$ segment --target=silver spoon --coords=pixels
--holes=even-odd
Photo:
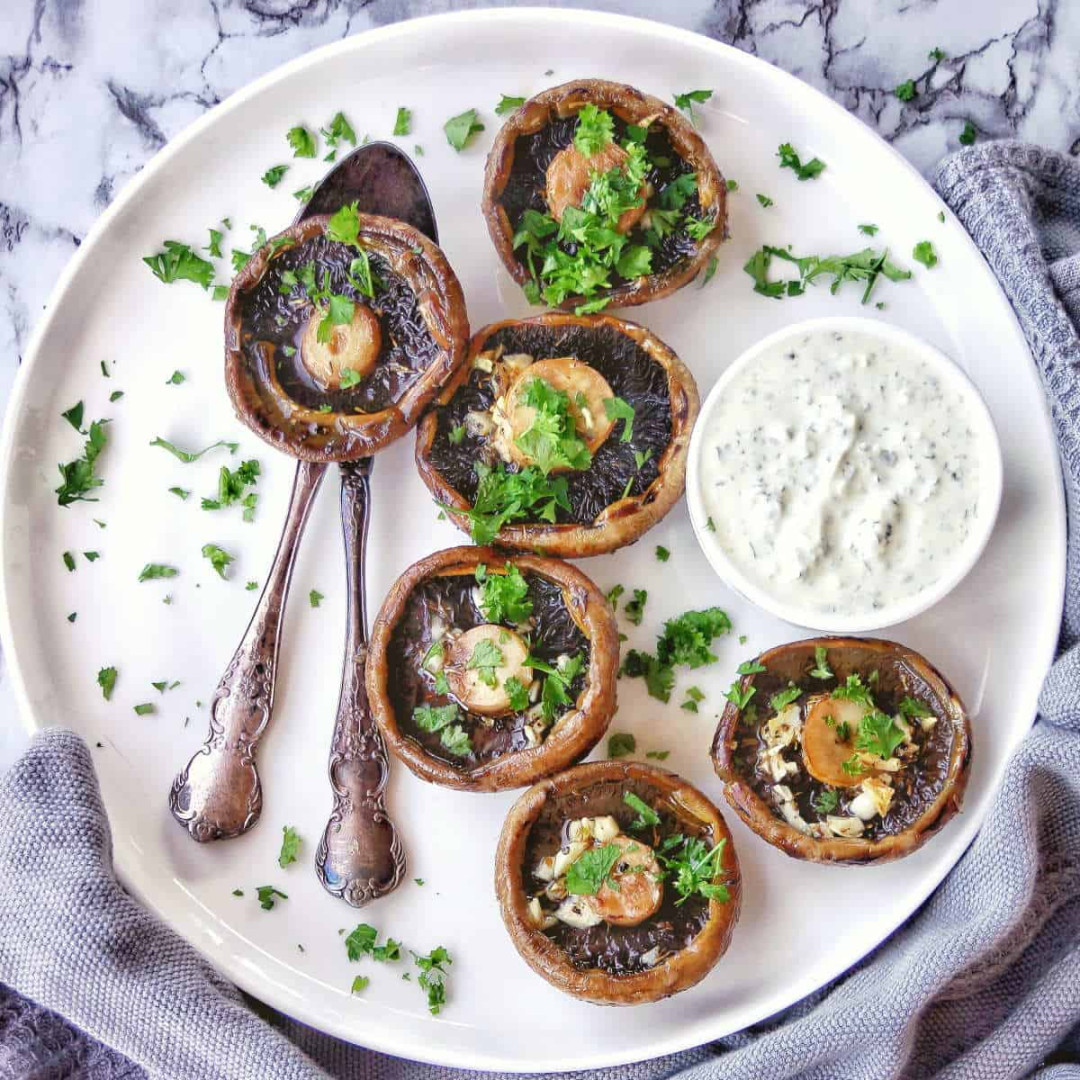
[[[327,468],[326,464],[299,461],[283,533],[263,591],[245,635],[216,690],[210,706],[210,729],[204,745],[174,781],[169,803],[175,818],[200,842],[239,836],[258,822],[263,801],[255,757],[257,746],[271,718],[281,625],[297,550],[312,502]],[[389,762],[380,737],[371,719],[364,689],[365,634],[364,555],[367,530],[371,458],[342,465],[341,511],[345,542],[348,589],[345,664],[329,761],[335,806],[316,855],[316,869],[326,889],[358,906],[394,888],[405,873],[405,855],[383,800]],[[400,218],[437,240],[433,209],[424,184],[410,159],[390,143],[373,143],[353,151],[326,176],[295,220],[332,211],[356,201],[361,211]]]

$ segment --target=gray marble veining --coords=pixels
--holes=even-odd
[[[413,15],[492,5],[442,0],[8,0],[0,6],[0,407],[5,405],[29,334],[61,270],[98,215],[148,159],[191,121],[257,76],[317,46]],[[708,34],[776,64],[830,95],[884,136],[924,172],[956,145],[966,122],[974,123],[980,138],[1014,136],[1080,154],[1080,4],[1064,0],[594,0],[547,6],[588,7],[658,19]],[[6,679],[0,678],[0,767],[22,744]],[[915,81],[915,97],[901,102],[894,89],[909,78]],[[946,55],[936,62],[928,54],[936,48]]]

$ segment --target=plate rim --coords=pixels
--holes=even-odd
[[[565,22],[566,9],[527,6],[472,9],[438,13],[366,29],[288,60],[238,89],[179,132],[136,173],[94,223],[50,290],[45,310],[31,332],[9,397],[0,444],[0,636],[8,662],[6,667],[22,724],[30,734],[58,724],[38,722],[31,705],[8,601],[8,534],[11,480],[18,466],[12,418],[21,412],[42,343],[59,309],[59,300],[111,224],[161,170],[223,116],[297,72],[342,54],[370,49],[399,38],[414,37],[421,41],[447,23],[499,22],[522,31],[536,22]],[[559,1059],[543,1067],[552,1071],[623,1065],[690,1049],[767,1020],[859,964],[916,912],[966,853],[1000,788],[1008,762],[1037,715],[1037,695],[1029,722],[1021,729],[989,783],[989,796],[979,812],[967,811],[955,827],[957,854],[929,870],[918,885],[909,913],[881,929],[881,935],[838,971],[808,975],[771,994],[755,1015],[687,1036],[684,1027],[628,1054],[608,1051]],[[797,94],[809,94],[836,122],[879,142],[896,166],[937,197],[928,181],[895,147],[824,92],[767,61],[695,31],[640,17],[588,9],[573,9],[574,18],[596,28],[665,37],[675,46],[712,52],[721,62],[761,73]],[[117,876],[167,925],[234,984],[283,1013],[343,1041],[399,1057],[403,1047],[383,1039],[376,1025],[361,1033],[333,1023],[298,1001],[270,993],[227,953],[209,951],[199,938],[186,935],[179,919],[150,905],[122,868],[123,858],[115,852]],[[418,1042],[406,1051],[413,1060],[453,1067],[521,1072],[532,1071],[519,1060],[449,1044],[431,1048]],[[1055,582],[1059,599],[1055,626],[1059,625],[1065,597],[1066,514],[1060,454],[1054,454]],[[1017,345],[1030,356],[1031,352],[1005,291],[963,226],[959,241],[985,265],[987,282],[1003,307]],[[1048,634],[1044,657],[1032,657],[1046,671],[1056,654],[1057,633]],[[1045,392],[1041,403],[1050,432],[1055,433]]]

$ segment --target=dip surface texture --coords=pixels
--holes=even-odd
[[[928,589],[948,571],[963,550],[980,512],[979,462],[984,438],[966,396],[915,350],[865,332],[816,329],[776,342],[731,378],[708,417],[700,461],[701,493],[710,522],[709,540],[717,544],[738,571],[758,587],[808,611],[832,615],[867,614]]]

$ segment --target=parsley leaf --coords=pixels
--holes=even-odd
[[[910,102],[916,95],[916,88],[914,80],[909,79],[895,87],[894,93],[897,99],[902,102]]]
[[[624,612],[628,620],[634,625],[641,625],[643,618],[644,610],[648,597],[648,590],[634,589],[632,599],[626,602],[624,608]]]
[[[525,711],[529,706],[529,695],[523,683],[515,675],[505,680],[503,686],[507,696],[511,710],[517,713]]]
[[[202,555],[210,561],[212,567],[223,580],[227,580],[226,569],[235,558],[215,544],[207,543],[202,548]]]
[[[606,844],[588,849],[568,867],[565,882],[568,893],[575,895],[596,895],[611,873],[621,854],[620,846],[613,844]]]
[[[505,573],[491,572],[482,564],[477,566],[475,576],[481,587],[481,607],[488,622],[493,623],[507,622],[517,624],[524,622],[533,612],[533,602],[528,596],[529,586],[521,572],[514,564],[506,562]]]
[[[270,168],[265,172],[261,178],[262,182],[272,189],[278,185],[285,174],[289,170],[289,165],[278,165]]]
[[[874,236],[879,231],[879,227],[874,224],[860,224],[858,227],[859,232],[869,236]]]
[[[905,696],[899,704],[898,710],[901,715],[910,718],[920,719],[930,717],[934,715],[933,711],[921,702],[909,696]]]
[[[969,146],[975,143],[977,135],[977,130],[974,124],[970,120],[966,121],[963,129],[958,138],[959,143],[965,146]]]
[[[723,853],[727,840],[722,840],[711,850],[701,839],[688,837],[682,834],[673,834],[665,839],[656,855],[667,876],[671,876],[674,889],[679,895],[676,905],[680,905],[694,895],[700,895],[709,900],[726,902],[731,898],[725,885],[716,883],[714,879],[722,874]]]
[[[810,676],[819,679],[826,680],[834,677],[834,673],[829,666],[827,658],[827,650],[825,646],[815,646],[815,665],[809,672]]]
[[[624,424],[620,439],[624,443],[630,442],[633,437],[633,427],[636,413],[634,408],[621,397],[616,396],[604,400],[605,413],[608,419],[614,421],[623,420]]]
[[[312,608],[318,608],[324,598],[323,594],[312,588],[309,592],[309,603]]]
[[[513,111],[525,102],[525,97],[513,96],[502,94],[499,103],[496,105],[494,110],[497,115],[501,116]]]
[[[351,985],[350,992],[352,994],[356,994],[363,991],[370,984],[370,978],[362,975],[355,976]]]
[[[314,158],[316,154],[316,142],[315,137],[306,127],[298,125],[290,129],[287,134],[287,140],[294,153],[295,158]]]
[[[301,844],[301,838],[293,826],[284,826],[282,842],[278,859],[279,865],[283,869],[292,863],[296,861]]]
[[[928,58],[935,63],[939,63],[943,60],[947,58],[947,53],[939,47],[934,47],[928,54]]]
[[[91,498],[88,493],[103,485],[104,480],[95,473],[96,462],[106,444],[105,421],[99,420],[91,423],[81,457],[70,462],[57,464],[62,478],[62,483],[54,492],[57,496],[58,505],[65,507],[77,501],[99,501],[95,498]]]
[[[289,897],[279,890],[272,886],[259,886],[257,890],[258,899],[261,907],[265,910],[271,910],[275,905],[275,898],[286,899]]]
[[[774,201],[768,196],[761,193],[757,193],[756,198],[758,202],[763,208],[767,208],[773,205]]]
[[[185,463],[192,463],[198,460],[207,453],[219,447],[226,447],[230,453],[235,453],[240,444],[220,440],[196,452],[187,452],[158,436],[149,445],[164,448],[179,460]]]
[[[661,663],[655,655],[631,648],[626,654],[620,669],[620,675],[633,678],[638,677],[644,678],[647,690],[650,696],[665,703],[669,701],[674,684],[674,671],[671,666]]]
[[[578,112],[573,144],[586,157],[591,157],[599,153],[612,142],[614,127],[613,118],[610,113],[591,104],[586,104]]]
[[[683,93],[674,93],[674,100],[676,107],[688,114],[694,124],[697,125],[697,118],[693,108],[694,103],[704,103],[713,97],[713,90],[699,89]]]
[[[181,280],[189,280],[206,289],[210,287],[214,274],[214,267],[210,262],[197,255],[188,245],[168,239],[164,244],[164,251],[143,258],[143,262],[150,268],[155,277],[164,283],[168,284]]]
[[[444,946],[437,946],[428,956],[421,956],[413,953],[414,962],[420,973],[417,982],[426,993],[429,1010],[432,1015],[438,1015],[446,1001],[446,988],[445,984],[448,974],[443,965],[452,964],[452,959]]]
[[[464,756],[472,751],[472,744],[467,732],[461,724],[457,723],[459,716],[458,706],[452,703],[444,706],[419,706],[414,710],[413,717],[414,721],[421,730],[439,733],[443,747],[457,756]]]
[[[444,125],[444,131],[448,142],[456,151],[460,152],[465,149],[472,137],[476,134],[484,130],[484,125],[479,122],[476,109],[472,108],[449,119]]]
[[[888,250],[879,252],[870,247],[849,255],[811,256],[799,257],[784,249],[765,245],[753,254],[744,266],[744,271],[754,279],[754,291],[771,298],[803,295],[808,284],[813,284],[821,275],[832,275],[830,291],[835,294],[843,283],[849,281],[866,283],[861,303],[868,303],[880,274],[892,281],[908,280],[912,272],[901,268],[888,261]],[[800,275],[797,280],[769,281],[768,274],[772,257],[776,257],[796,265]]]
[[[802,695],[802,690],[793,683],[789,683],[789,686],[773,695],[770,699],[770,707],[774,712],[779,712],[787,706],[797,700]]]
[[[608,759],[616,759],[633,754],[636,750],[636,740],[634,734],[623,732],[616,732],[609,737],[607,747]]]
[[[937,265],[939,260],[930,241],[921,241],[915,245],[912,255],[914,259],[930,269]]]
[[[657,545],[655,551],[655,555],[658,561],[666,563],[670,557],[670,550],[661,545]]]
[[[147,563],[143,568],[138,577],[138,581],[143,582],[149,580],[173,578],[179,575],[179,570],[169,565],[154,563]]]
[[[560,466],[580,470],[587,469],[593,460],[587,446],[578,435],[575,418],[571,412],[569,395],[541,378],[532,378],[525,386],[520,398],[522,404],[535,410],[530,426],[515,439],[515,443],[545,475]]]
[[[887,760],[896,748],[904,739],[904,732],[895,724],[894,719],[877,709],[872,709],[861,719],[855,743],[856,749],[867,751]]]
[[[466,517],[471,521],[471,537],[476,544],[487,544],[494,540],[503,525],[511,522],[531,519],[554,522],[557,508],[570,511],[566,478],[562,477],[547,477],[540,469],[529,466],[517,472],[509,472],[501,461],[492,467],[478,461],[473,466],[479,481],[473,507],[467,510],[439,505],[443,508]]]
[[[714,662],[717,658],[708,648],[714,638],[730,631],[731,623],[727,614],[716,606],[700,611],[688,611],[677,617],[666,622],[657,644],[657,655],[661,662],[672,666],[683,665],[695,668]]]
[[[103,696],[106,701],[110,701],[118,676],[118,672],[116,667],[110,666],[99,670],[97,677],[97,681],[102,691]]]
[[[796,174],[799,181],[803,181],[817,177],[826,167],[825,163],[815,157],[803,164],[798,154],[790,143],[783,143],[778,149],[777,155],[780,159],[781,168],[791,168]]]
[[[863,683],[859,673],[853,673],[848,675],[843,685],[839,686],[832,691],[832,697],[847,700],[861,704],[869,708],[873,708],[873,701],[870,691]]]
[[[479,678],[486,685],[493,688],[497,685],[496,669],[505,665],[505,658],[501,649],[490,639],[484,638],[477,642],[466,665],[467,669],[476,670]]]
[[[153,703],[147,702],[134,705],[134,712],[138,715],[149,715],[156,712],[156,708]]]
[[[811,804],[816,811],[821,814],[830,814],[837,808],[838,802],[838,794],[835,789],[829,788],[825,788],[818,792],[811,800]]]
[[[655,826],[660,824],[660,818],[656,811],[646,803],[638,796],[632,792],[624,792],[623,802],[637,813],[638,817],[628,827],[637,830],[643,829],[649,826]],[[649,756],[656,756],[658,752],[650,752]]]
[[[84,405],[81,400],[60,415],[69,422],[75,430],[82,434],[82,424],[84,412]]]
[[[259,463],[255,460],[246,460],[234,471],[225,466],[221,467],[219,474],[218,492],[216,498],[202,498],[201,505],[203,510],[217,510],[242,501],[245,508],[243,516],[245,521],[253,520],[257,497],[253,492],[245,497],[244,493],[247,486],[256,484],[260,471]]]
[[[396,136],[406,136],[410,134],[411,130],[411,109],[404,107],[398,107],[394,126],[392,134]]]

